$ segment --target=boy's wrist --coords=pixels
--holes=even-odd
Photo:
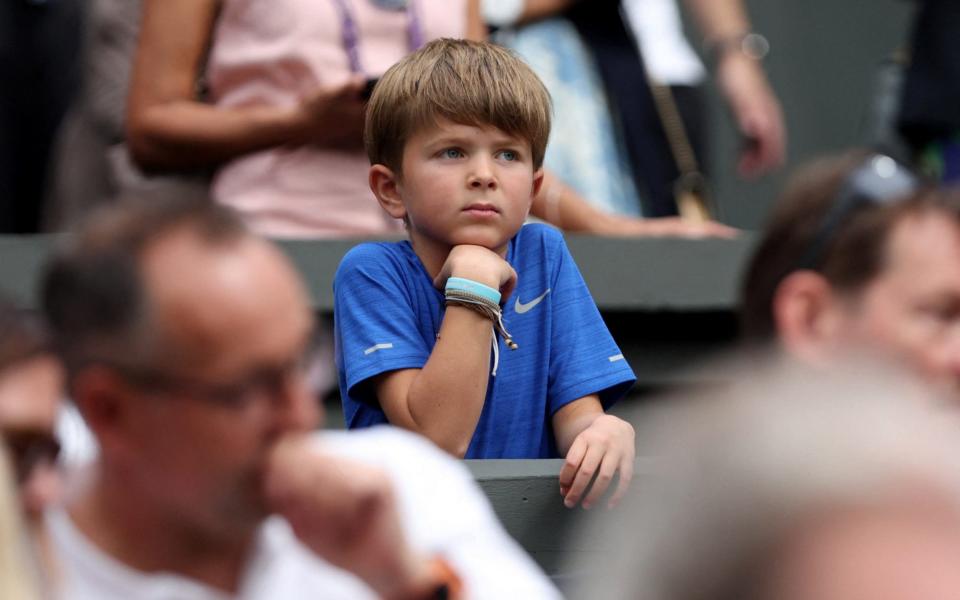
[[[466,269],[462,270],[454,270],[451,275],[451,278],[466,280],[481,284],[495,290],[499,288],[499,278],[491,275],[482,273],[479,269]]]
[[[501,293],[496,289],[483,283],[467,278],[452,276],[447,279],[445,287],[445,292],[449,298],[451,292],[464,292],[470,294],[479,296],[490,301],[495,304],[499,305],[501,298]]]
[[[496,290],[500,290],[501,278],[498,269],[505,260],[489,249],[478,246],[457,246],[451,251],[449,277],[454,278],[461,278],[482,284]]]

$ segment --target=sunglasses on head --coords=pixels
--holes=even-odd
[[[817,269],[824,259],[824,251],[839,229],[853,214],[862,208],[884,206],[904,200],[920,187],[921,180],[910,168],[887,154],[876,153],[871,155],[862,163],[847,175],[829,210],[822,220],[812,241],[798,265],[798,269]]]
[[[60,453],[61,446],[51,431],[27,429],[3,429],[0,435],[10,454],[17,481],[20,485],[28,480],[33,473],[39,466],[55,464]]]

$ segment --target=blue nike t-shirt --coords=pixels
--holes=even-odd
[[[559,456],[551,425],[552,415],[567,403],[597,392],[606,409],[630,389],[636,378],[605,325],[560,232],[548,225],[526,224],[509,243],[506,259],[518,273],[517,287],[503,307],[503,321],[519,347],[510,351],[500,338],[498,372],[490,377],[484,406],[465,458],[546,458]],[[336,361],[347,428],[358,428],[388,422],[376,398],[371,378],[388,371],[423,367],[431,353],[445,312],[444,293],[437,289],[408,242],[363,243],[349,251],[340,264],[334,280]]]

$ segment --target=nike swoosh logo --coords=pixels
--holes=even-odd
[[[523,314],[529,311],[535,307],[550,293],[551,289],[547,289],[543,294],[526,303],[522,303],[519,297],[516,298],[514,307],[514,311],[518,314]]]

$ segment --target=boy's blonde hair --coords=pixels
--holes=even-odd
[[[509,134],[530,142],[534,168],[541,168],[550,129],[551,99],[544,85],[529,67],[510,51],[490,43],[439,38],[391,67],[378,82],[367,108],[364,141],[371,164],[382,164],[395,171],[401,168],[404,145],[412,135],[442,118],[460,124],[493,126]]]

